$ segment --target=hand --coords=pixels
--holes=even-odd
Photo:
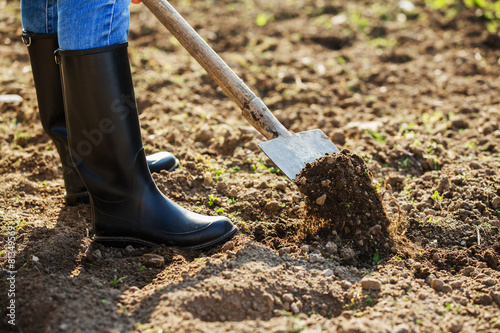
[[[131,3],[135,4],[139,4],[143,1],[139,0],[131,0]]]

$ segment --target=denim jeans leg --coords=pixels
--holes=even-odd
[[[57,0],[21,0],[21,17],[23,29],[24,31],[41,34],[52,34],[57,33]]]
[[[59,45],[61,50],[82,50],[101,47],[123,43],[127,41],[130,18],[129,5],[131,0],[102,0],[98,1],[78,0],[58,0],[58,31]]]

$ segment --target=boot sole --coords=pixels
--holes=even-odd
[[[145,246],[150,247],[157,247],[162,244],[151,242],[137,238],[131,237],[117,237],[99,236],[95,235],[93,240],[105,246],[112,247],[117,247],[122,248],[131,245],[137,247]],[[188,250],[206,250],[215,247],[224,243],[228,241],[235,236],[238,230],[237,226],[233,226],[233,229],[229,232],[215,240],[206,243],[193,246],[174,246],[172,245],[168,247],[177,247]]]

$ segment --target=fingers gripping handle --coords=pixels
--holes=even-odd
[[[143,0],[143,2],[149,9],[206,71],[236,104],[243,112],[244,117],[262,134],[268,139],[291,135],[286,129],[274,116],[264,104],[246,85],[216,53],[166,0]]]

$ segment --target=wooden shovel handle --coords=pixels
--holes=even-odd
[[[291,136],[290,132],[279,122],[264,104],[246,85],[217,54],[166,0],[144,0],[142,1],[159,20],[207,72],[226,93],[231,99],[242,111],[244,117],[262,134],[268,139],[275,138],[279,136]]]

